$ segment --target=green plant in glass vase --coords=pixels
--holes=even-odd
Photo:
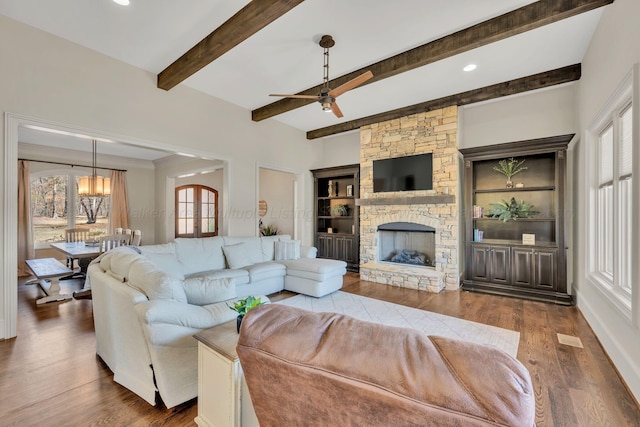
[[[529,218],[534,216],[540,212],[533,209],[533,205],[527,203],[523,201],[516,201],[513,196],[510,201],[503,200],[498,203],[491,203],[490,206],[494,208],[488,214],[489,217],[497,218],[505,222],[511,219],[524,218]]]
[[[492,169],[506,176],[507,180],[506,187],[510,188],[514,187],[511,178],[517,174],[528,169],[523,165],[526,159],[520,161],[513,158],[500,160],[496,166]]]

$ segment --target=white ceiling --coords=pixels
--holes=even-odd
[[[336,77],[533,2],[529,0],[337,0],[307,0],[182,83],[203,92],[251,110],[276,101],[269,93],[294,93],[322,83],[323,69],[322,49],[317,43],[323,34],[331,34],[337,43],[330,51],[330,78]],[[317,103],[272,118],[304,131],[312,130],[453,94],[581,62],[603,9],[599,8],[402,74],[352,90],[338,99],[345,118],[339,119],[323,112]],[[247,4],[249,0],[131,0],[130,6],[120,6],[109,0],[0,0],[0,13],[151,72],[157,74]],[[470,62],[478,65],[477,70],[467,73],[461,69]]]

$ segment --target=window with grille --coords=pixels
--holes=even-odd
[[[176,214],[175,237],[209,237],[218,235],[218,194],[217,190],[201,185],[185,185],[176,188],[175,192]]]
[[[604,109],[588,133],[590,144],[588,152],[590,168],[591,188],[589,200],[588,222],[590,231],[588,238],[589,269],[588,277],[627,317],[631,318],[632,306],[632,279],[633,259],[639,259],[639,254],[633,255],[633,231],[640,221],[633,218],[633,170],[638,167],[633,162],[633,147],[634,133],[633,124],[634,106],[632,100],[632,79],[628,78]]]

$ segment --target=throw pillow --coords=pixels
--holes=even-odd
[[[228,300],[236,297],[236,285],[234,279],[230,278],[222,278],[194,277],[196,278],[186,279],[183,283],[184,290],[189,304],[198,305],[200,306]]]
[[[222,249],[226,258],[227,264],[230,269],[237,269],[248,266],[253,264],[253,262],[250,258],[245,244],[243,243],[227,246],[223,246]]]
[[[275,260],[294,260],[300,258],[300,254],[301,240],[291,240],[289,241],[279,241],[275,242]]]

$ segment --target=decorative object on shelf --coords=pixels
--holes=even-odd
[[[347,197],[353,197],[353,185],[347,185],[346,189],[346,193]]]
[[[262,226],[260,231],[262,236],[273,236],[277,235],[279,231],[276,226],[270,225],[265,225],[263,226]]]
[[[259,217],[263,217],[266,215],[268,208],[267,202],[264,200],[260,200],[258,204],[258,215]]]
[[[328,197],[337,197],[338,195],[338,182],[331,180],[329,180],[328,183]]]
[[[522,233],[522,241],[523,245],[535,245],[535,234]]]
[[[328,227],[327,229],[327,233],[330,234],[334,234],[332,233],[337,232],[337,229],[336,229],[332,227]]]
[[[331,207],[331,215],[334,216],[348,216],[349,212],[349,206],[344,204],[338,204]]]
[[[227,306],[232,310],[238,312],[237,321],[237,330],[239,334],[242,319],[247,312],[256,307],[263,304],[260,297],[248,296],[246,298],[239,300],[235,301],[234,306]]]
[[[498,162],[498,165],[494,166],[492,169],[506,176],[507,177],[506,188],[513,188],[513,183],[511,179],[515,175],[527,169],[527,167],[522,166],[526,160],[524,159],[520,161],[513,158],[507,159],[503,159]]]
[[[525,187],[524,183],[520,182],[519,182],[515,184],[515,188],[523,188]]]
[[[540,212],[533,210],[533,205],[527,203],[521,200],[518,203],[513,196],[510,201],[503,200],[499,203],[494,203],[490,204],[493,208],[489,213],[489,217],[497,218],[505,222],[511,219],[524,218],[529,218],[534,216]]]

